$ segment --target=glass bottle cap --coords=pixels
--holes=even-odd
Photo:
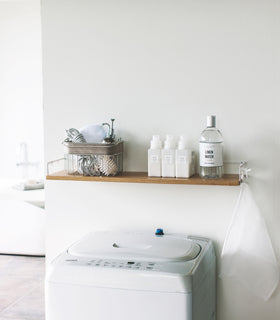
[[[209,115],[211,116],[207,116],[207,127],[216,127],[216,116],[214,115]]]

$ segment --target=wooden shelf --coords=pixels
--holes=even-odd
[[[48,175],[46,178],[48,180],[53,180],[76,181],[88,181],[111,182],[138,183],[143,183],[166,184],[174,184],[197,185],[209,185],[232,186],[238,186],[240,183],[238,174],[226,174],[220,179],[203,179],[196,175],[190,178],[166,178],[152,177],[148,177],[147,172],[124,172],[120,175],[116,176],[108,176],[110,177],[103,176],[92,176],[72,175],[68,175],[63,171]]]

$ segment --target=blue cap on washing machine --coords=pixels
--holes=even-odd
[[[163,229],[161,228],[157,228],[155,234],[155,235],[159,236],[160,235],[164,235]]]

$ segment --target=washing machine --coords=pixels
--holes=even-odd
[[[90,233],[70,247],[53,261],[48,269],[46,277],[46,320],[153,320],[157,319],[166,320],[215,320],[216,274],[216,260],[212,241],[205,238],[180,234],[164,234],[163,230],[158,229],[156,233],[128,232],[98,232]]]

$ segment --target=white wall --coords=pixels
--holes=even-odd
[[[252,171],[250,181],[255,197],[265,219],[278,259],[280,251],[279,218],[280,200],[279,170],[280,142],[279,112],[280,50],[280,2],[271,0],[239,1],[144,0],[140,1],[114,0],[96,1],[61,1],[50,0],[42,2],[43,33],[43,51],[46,161],[61,157],[65,128],[81,126],[88,123],[101,123],[115,116],[117,132],[125,141],[125,170],[147,170],[146,156],[150,138],[153,133],[187,134],[191,146],[197,150],[197,143],[201,130],[205,127],[206,114],[216,114],[225,142],[225,160],[248,160]],[[166,230],[199,234],[214,239],[218,257],[240,187],[174,186],[72,182],[47,182],[48,235],[47,250],[50,259],[87,231],[105,228],[122,228],[135,227],[152,230],[158,226],[163,226]],[[278,319],[280,312],[280,288],[266,304],[253,296],[240,286],[228,280],[218,280],[218,320],[255,319]]]
[[[17,147],[22,142],[26,142],[29,150],[29,160],[33,162],[43,162],[43,118],[42,95],[42,64],[41,41],[41,25],[40,4],[40,0],[22,0],[20,1],[0,1],[0,43],[1,47],[0,54],[0,146],[1,153],[0,162],[0,176],[7,178],[21,178],[21,173],[16,168]]]

